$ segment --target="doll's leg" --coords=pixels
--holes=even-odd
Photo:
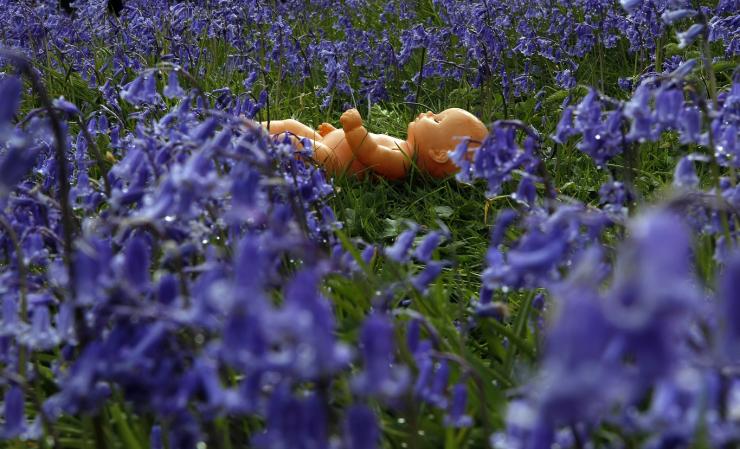
[[[375,137],[364,128],[359,111],[352,109],[345,112],[340,119],[348,142],[353,152],[361,162],[383,177],[390,179],[401,179],[405,177],[411,164],[411,148],[408,144],[403,148],[393,149],[379,143]]]
[[[268,132],[274,135],[288,132],[300,137],[308,138],[314,140],[321,140],[321,135],[309,127],[294,119],[288,119],[284,120],[271,120],[269,123],[269,127]],[[267,122],[261,122],[263,127],[267,128]]]

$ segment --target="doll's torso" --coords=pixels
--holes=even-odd
[[[320,164],[324,164],[331,173],[340,173],[345,171],[350,174],[357,174],[367,170],[367,167],[359,161],[353,153],[342,129],[335,129],[324,136],[320,142],[331,150],[332,154],[327,157],[316,153],[314,157]],[[402,150],[409,155],[406,141],[382,134],[372,134],[381,144],[393,149]]]

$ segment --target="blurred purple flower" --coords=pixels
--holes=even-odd
[[[164,96],[171,99],[181,97],[185,95],[184,89],[180,86],[178,78],[178,72],[175,70],[171,70],[168,75],[168,82],[163,92]]]
[[[4,401],[4,416],[5,420],[1,436],[4,439],[11,439],[16,438],[25,432],[26,428],[23,393],[20,387],[14,385],[6,390]]]
[[[704,25],[698,23],[693,25],[686,31],[677,33],[677,37],[679,41],[679,48],[683,49],[692,44],[704,29]]]
[[[371,410],[365,405],[353,405],[346,411],[346,419],[344,427],[345,439],[348,449],[377,449],[380,438],[380,429],[377,418]]]
[[[418,225],[413,224],[410,228],[399,235],[392,246],[385,249],[385,255],[396,262],[403,263],[409,260],[410,256],[409,253],[415,237],[419,230]]]
[[[468,397],[468,389],[465,382],[459,382],[452,387],[452,399],[448,414],[445,415],[444,422],[446,426],[458,428],[470,427],[473,423],[473,420],[471,416],[466,414],[467,401]]]
[[[395,356],[395,337],[393,324],[386,316],[377,312],[370,315],[363,323],[360,336],[360,346],[363,362],[363,370],[352,379],[353,390],[362,395],[378,395],[384,398],[394,399],[404,393],[409,383],[409,373],[405,366],[399,365],[394,362]]]

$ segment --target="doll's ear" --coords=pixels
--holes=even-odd
[[[430,149],[428,152],[430,158],[436,162],[442,164],[446,163],[449,160],[448,151],[447,149]]]

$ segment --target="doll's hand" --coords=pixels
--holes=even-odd
[[[321,137],[324,137],[331,132],[336,130],[336,128],[332,125],[328,123],[322,123],[318,128],[318,132]]]
[[[344,112],[340,118],[340,121],[345,132],[348,132],[362,126],[362,118],[360,114],[357,110],[353,108]]]

